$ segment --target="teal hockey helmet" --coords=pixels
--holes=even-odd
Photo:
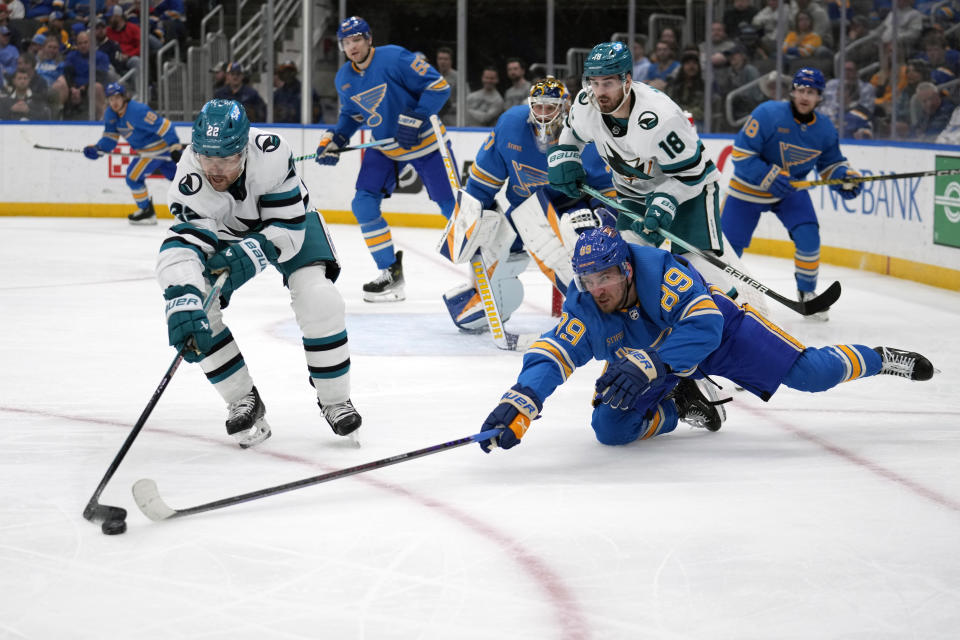
[[[249,135],[250,123],[243,106],[232,100],[212,99],[204,105],[194,122],[192,129],[192,146],[195,153],[205,156],[218,157],[226,157],[241,153],[246,147]]]
[[[594,46],[584,61],[583,70],[583,77],[618,75],[625,80],[625,73],[632,73],[633,67],[633,60],[630,48],[623,43],[619,42],[604,42]]]

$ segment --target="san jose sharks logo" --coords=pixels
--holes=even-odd
[[[202,185],[202,181],[200,175],[197,173],[187,173],[180,181],[178,186],[179,190],[182,194],[187,196],[196,194],[200,189]]]
[[[259,134],[255,140],[256,146],[265,152],[270,152],[274,151],[279,147],[280,139],[278,136],[271,134]]]
[[[349,98],[369,115],[367,118],[367,125],[373,128],[377,127],[382,121],[382,116],[376,112],[378,108],[385,96],[387,87],[385,82],[370,89]]]
[[[821,150],[812,149],[795,145],[781,141],[779,144],[781,156],[781,166],[785,169],[789,169],[790,167],[804,164],[813,160],[821,154]]]
[[[606,146],[604,156],[610,168],[613,172],[630,181],[637,179],[647,180],[653,177],[642,171],[640,167],[644,164],[639,158],[635,158],[633,166],[626,160],[611,146]]]
[[[525,198],[530,196],[537,188],[548,184],[548,174],[544,171],[538,169],[518,162],[513,159],[512,164],[513,181],[512,189],[518,195]]]

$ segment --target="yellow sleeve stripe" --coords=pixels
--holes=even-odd
[[[555,362],[560,369],[562,377],[564,381],[571,375],[575,368],[574,364],[566,353],[564,349],[555,342],[549,339],[541,337],[530,346],[527,353],[537,353],[546,357]]]
[[[700,315],[713,314],[722,315],[714,300],[706,295],[701,295],[694,299],[681,314],[681,319]]]
[[[162,137],[171,127],[171,122],[167,119],[165,117],[163,121],[156,134]]]
[[[731,177],[729,185],[730,189],[754,196],[767,198],[771,198],[773,197],[771,193],[754,188],[736,179],[735,177]]]
[[[167,147],[167,143],[163,140],[159,140],[151,144],[140,148],[138,151],[145,151],[150,152],[159,150],[163,149]]]
[[[119,133],[115,132],[104,132],[103,136],[114,140],[119,140]]]
[[[470,177],[477,180],[482,183],[495,188],[501,187],[505,181],[496,177],[480,168],[476,163],[471,165],[470,172]]]
[[[380,151],[389,157],[393,158],[401,156],[425,149],[427,147],[438,144],[437,143],[436,135],[432,133],[431,134],[414,147],[407,149],[400,148],[397,146],[390,145],[385,147],[381,147]]]
[[[731,153],[731,158],[735,161],[740,160],[751,157],[756,155],[756,152],[736,147],[733,147]]]
[[[441,91],[447,89],[449,86],[445,79],[441,77],[436,81],[427,87],[426,90],[435,91]]]

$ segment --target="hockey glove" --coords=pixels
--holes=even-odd
[[[667,369],[656,351],[629,349],[624,357],[610,364],[597,381],[595,387],[601,403],[609,404],[612,409],[631,410],[642,395],[653,386],[661,383]]]
[[[203,309],[202,297],[200,291],[191,285],[169,287],[164,291],[169,344],[182,352],[184,359],[190,362],[197,362],[203,359],[205,355],[213,346],[212,334],[209,321]]]
[[[169,150],[170,160],[177,164],[182,156],[183,149],[183,145],[179,143],[170,146]]]
[[[348,141],[346,137],[331,130],[327,130],[321,138],[318,144],[315,160],[318,164],[330,166],[336,165],[339,161],[339,150],[346,145]]]
[[[860,195],[862,188],[862,182],[849,182],[831,186],[830,188],[837,192],[843,199],[848,200],[853,199]],[[832,179],[841,179],[847,177],[858,177],[862,174],[846,166],[841,166],[836,169],[831,176]]]
[[[646,199],[646,209],[644,219],[644,233],[651,234],[658,231],[660,229],[669,230],[675,217],[678,204],[675,198],[667,194],[654,192],[648,195]]]
[[[521,438],[542,409],[542,403],[531,389],[515,383],[511,389],[504,393],[498,405],[489,415],[484,422],[481,431],[503,428],[502,432],[497,436],[489,440],[481,441],[480,446],[485,453],[489,453],[492,448],[498,447],[508,449],[519,444]]]
[[[97,160],[100,156],[100,152],[96,145],[88,145],[83,148],[83,155],[87,158],[93,160]]]
[[[770,185],[769,190],[774,197],[780,199],[784,199],[796,191],[796,188],[792,185],[790,176],[782,173],[779,173]]]
[[[579,149],[574,145],[558,145],[551,148],[548,152],[548,179],[551,187],[556,190],[571,198],[577,199],[581,198],[580,186],[586,179],[586,175],[582,165]]]
[[[399,147],[403,149],[410,149],[416,146],[420,141],[420,132],[426,121],[426,117],[414,111],[410,110],[402,113],[398,116],[398,126],[395,138]]]
[[[229,271],[229,275],[221,290],[221,298],[228,302],[233,292],[249,280],[264,270],[271,264],[276,265],[278,258],[278,252],[272,243],[262,234],[256,233],[247,236],[210,257],[206,264],[206,275],[215,276],[225,270]]]

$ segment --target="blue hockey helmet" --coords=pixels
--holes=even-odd
[[[118,82],[113,82],[106,85],[105,90],[105,96],[110,97],[116,95],[126,95],[126,92],[124,86]]]
[[[192,148],[198,155],[217,157],[226,157],[241,153],[246,147],[249,135],[250,123],[244,108],[237,101],[221,99],[212,99],[204,105],[193,124],[192,131]]]
[[[352,16],[340,23],[337,32],[337,37],[338,41],[356,35],[361,34],[367,39],[371,39],[371,30],[368,23],[362,18],[357,16]]]
[[[617,75],[624,79],[626,73],[632,73],[633,67],[633,60],[631,50],[624,43],[618,41],[614,42],[604,42],[594,46],[583,62],[583,79],[594,76],[602,76]]]
[[[609,226],[584,230],[579,236],[574,248],[572,262],[575,283],[579,290],[584,291],[590,290],[582,280],[584,276],[600,272],[615,266],[619,267],[622,274],[628,276],[632,273],[629,248],[617,230]]]
[[[813,88],[822,94],[825,88],[825,79],[823,74],[819,69],[808,67],[804,67],[797,71],[794,76],[791,84],[795,88],[804,86]]]

